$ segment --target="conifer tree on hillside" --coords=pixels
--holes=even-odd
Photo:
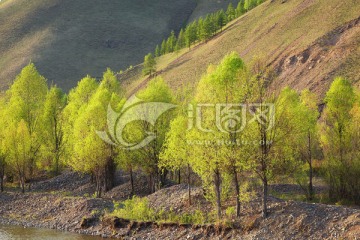
[[[199,25],[197,21],[195,21],[193,22],[187,26],[185,32],[185,36],[186,46],[190,49],[191,47],[195,42],[198,38],[197,33],[198,24]]]
[[[167,53],[167,47],[166,40],[164,39],[161,44],[161,51],[160,49],[161,55],[163,55]]]
[[[166,52],[169,53],[173,52],[175,50],[176,42],[176,38],[175,33],[176,32],[172,31],[167,41],[166,42]]]
[[[226,13],[227,18],[227,22],[229,22],[233,20],[233,18],[234,20],[236,16],[234,7],[233,6],[231,2],[228,6]]]
[[[246,12],[244,5],[244,0],[240,0],[237,6],[236,11],[236,15],[237,17],[240,16]]]
[[[158,45],[157,44],[155,51],[155,57],[158,57],[162,55],[160,46]]]
[[[175,51],[178,51],[186,46],[185,35],[184,29],[181,29],[178,36],[175,47]]]
[[[143,74],[143,75],[147,76],[148,74],[151,78],[156,71],[156,60],[151,53],[150,53],[146,55],[144,59]]]
[[[221,10],[216,14],[217,16],[217,27],[218,25],[221,31],[222,31],[224,26],[226,25],[227,21],[226,15],[224,11],[222,10]]]

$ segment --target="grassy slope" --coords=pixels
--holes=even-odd
[[[39,0],[35,1],[19,0],[2,0],[0,4],[0,89],[6,87],[20,70],[25,65],[31,60],[37,65],[41,73],[47,77],[50,83],[55,83],[66,90],[74,86],[79,79],[87,74],[97,77],[101,75],[107,66],[117,71],[142,62],[144,54],[154,50],[156,44],[160,43],[163,38],[168,36],[172,29],[178,30],[186,21],[195,19],[207,13],[215,11],[221,8],[226,8],[230,0],[158,0],[154,1],[136,0],[112,0],[104,1],[96,0],[88,3],[78,0]],[[239,0],[231,0],[235,5]]]
[[[37,65],[41,73],[48,77],[49,83],[53,81],[66,90],[74,86],[79,79],[88,73],[96,77],[101,76],[106,67],[110,67],[115,70],[125,69],[130,65],[142,62],[144,54],[153,50],[155,45],[168,35],[171,29],[179,29],[188,18],[197,4],[192,0],[159,0],[155,1],[135,0],[112,0],[104,1],[96,0],[89,2],[78,0],[38,0],[34,1],[22,0],[7,0],[0,3],[0,87],[6,84],[31,60]]]
[[[337,43],[341,45],[328,46],[320,43],[318,49],[319,54],[325,53],[323,63],[319,68],[307,65],[313,61],[312,54],[305,63],[300,62],[294,67],[302,71],[288,71],[284,64],[291,56],[300,54],[322,38],[328,33],[337,27],[360,16],[360,5],[354,0],[288,0],[284,3],[280,0],[270,0],[231,23],[225,31],[207,43],[199,45],[190,51],[185,53],[172,62],[174,54],[162,57],[159,61],[164,79],[175,89],[185,86],[193,88],[210,63],[218,63],[228,52],[237,51],[248,63],[256,55],[264,58],[279,72],[279,78],[273,85],[273,89],[288,85],[301,89],[307,87],[322,95],[330,83],[333,76],[343,73],[344,69],[350,69],[347,75],[355,81],[359,81],[359,38],[360,34],[358,25],[353,28],[350,33],[344,34]],[[314,56],[315,60],[320,56]]]

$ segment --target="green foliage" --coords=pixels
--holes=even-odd
[[[173,32],[172,30],[171,33],[169,37],[166,42],[166,52],[169,53],[174,51],[175,49],[176,44],[177,40],[175,34],[174,30]]]
[[[335,199],[347,198],[356,202],[360,201],[358,188],[359,184],[357,177],[359,173],[360,165],[358,154],[358,132],[356,127],[359,123],[358,112],[358,104],[354,90],[349,81],[343,78],[336,78],[332,84],[325,97],[326,107],[324,111],[323,121],[320,123],[321,139],[321,143],[325,157],[325,173],[326,179],[330,187],[330,198]]]
[[[103,77],[99,85],[94,80],[89,77],[82,80],[74,91],[69,94],[69,103],[64,111],[67,115],[68,119],[72,118],[67,124],[67,138],[70,151],[67,163],[76,171],[87,173],[93,173],[96,181],[96,196],[100,198],[103,185],[106,189],[105,181],[106,177],[105,169],[114,159],[114,152],[112,147],[97,135],[97,131],[106,131],[107,127],[107,115],[108,105],[117,106],[121,99],[120,95],[122,91],[114,73],[108,68]]]
[[[135,196],[131,199],[126,200],[123,202],[116,202],[114,206],[114,210],[110,215],[116,216],[120,218],[132,220],[137,221],[147,221],[175,223],[184,224],[205,224],[209,217],[204,213],[200,210],[197,210],[193,213],[184,213],[180,214],[176,213],[171,209],[167,211],[163,210],[156,211],[150,207],[149,202],[147,198],[142,198]]]
[[[85,78],[81,79],[78,83],[77,87],[71,90],[68,96],[68,101],[66,106],[63,112],[64,122],[64,141],[66,142],[65,151],[66,161],[70,161],[74,150],[74,140],[73,135],[75,122],[79,116],[84,110],[87,106],[90,100],[98,87],[98,83],[97,83],[96,79],[89,77],[91,76],[86,76]]]
[[[255,0],[245,0],[244,5],[244,9],[247,11],[251,10],[252,8],[257,7],[255,6],[259,3],[257,2],[261,3],[261,1]]]
[[[177,116],[170,124],[170,130],[166,134],[166,140],[163,147],[163,150],[160,155],[160,159],[159,166],[162,167],[168,168],[172,170],[178,170],[190,163],[189,162],[189,145],[188,145],[185,132],[186,132],[187,128],[188,119],[181,115]]]
[[[246,11],[244,5],[244,0],[240,0],[236,8],[236,15],[239,16],[243,15]]]
[[[115,209],[113,213],[112,214],[118,217],[126,219],[141,221],[155,221],[156,219],[156,212],[151,208],[150,207],[147,198],[141,198],[139,197],[135,196],[132,198],[120,203],[115,203],[114,207]]]
[[[129,124],[125,130],[125,132],[130,131],[127,135],[134,142],[140,142],[147,137],[151,138],[151,134],[156,134],[156,139],[152,139],[150,143],[140,149],[133,151],[128,154],[135,154],[138,158],[137,162],[141,163],[141,167],[144,171],[146,173],[152,177],[153,181],[154,182],[150,183],[152,191],[160,187],[164,182],[164,176],[166,176],[166,171],[164,172],[160,171],[158,164],[162,147],[165,140],[165,135],[169,129],[170,123],[173,117],[173,112],[170,110],[164,113],[160,116],[155,116],[156,121],[154,125],[146,121],[135,121]],[[147,87],[137,93],[137,97],[147,103],[173,104],[173,94],[171,90],[161,77],[158,77],[149,82]],[[151,118],[152,113],[156,115],[156,111],[149,112],[144,110],[143,114],[147,114],[147,118]],[[135,158],[130,156],[130,160]]]
[[[186,45],[189,49],[191,47],[194,42],[198,39],[197,32],[197,22],[195,21],[186,26],[185,33],[185,37]]]
[[[184,29],[181,29],[178,36],[175,48],[175,51],[177,51],[185,47],[186,47],[185,34],[185,33]]]
[[[155,51],[155,57],[157,57],[161,56],[161,49],[159,45],[157,45]]]
[[[227,21],[229,22],[233,20],[236,16],[236,13],[234,8],[231,2],[228,6],[226,13],[227,17]]]
[[[229,131],[222,131],[213,119],[216,119],[215,112],[210,108],[203,108],[201,113],[202,119],[201,125],[203,130],[195,127],[185,135],[189,142],[207,142],[207,144],[195,144],[191,145],[192,150],[189,157],[191,166],[194,172],[198,174],[209,192],[206,196],[216,204],[217,214],[220,218],[221,200],[221,196],[226,200],[228,192],[226,186],[231,181],[229,177],[230,173],[237,172],[242,168],[244,159],[243,149],[234,147],[232,144],[221,144],[221,142],[228,142],[235,143],[241,136],[241,134],[229,134]],[[226,56],[216,68],[211,66],[207,75],[203,76],[198,85],[195,98],[196,104],[201,104],[234,103],[243,102],[246,94],[246,83],[244,76],[245,68],[243,62],[235,52]],[[225,122],[223,128],[232,130],[230,126],[230,122]],[[232,127],[239,127],[240,122]],[[213,131],[208,131],[208,129],[213,129]]]
[[[263,2],[262,0],[246,0],[244,3],[244,0],[240,0],[236,9],[230,2],[225,13],[222,9],[214,13],[207,14],[207,15],[196,20],[190,23],[183,29],[179,33],[177,39],[173,30],[170,35],[167,39],[162,41],[161,47],[157,46],[155,50],[155,56],[157,57],[164,54],[174,52],[186,47],[190,48],[194,44],[199,41],[203,41],[205,42],[208,40],[220,30],[221,32],[225,25],[229,22],[242,15],[247,11],[255,7]]]
[[[5,104],[4,114],[6,114],[5,124],[9,127],[3,131],[5,131],[5,148],[9,155],[8,160],[15,169],[22,186],[22,190],[24,191],[25,178],[31,178],[36,168],[36,163],[39,159],[42,137],[43,125],[41,116],[43,115],[44,108],[44,104],[48,90],[45,78],[39,74],[34,64],[32,63],[26,66],[16,78],[13,84],[7,92],[7,100]],[[23,139],[20,138],[23,133]]]
[[[43,137],[42,153],[42,157],[47,160],[44,167],[48,166],[52,170],[57,174],[61,165],[64,164],[63,158],[64,152],[64,139],[63,137],[64,133],[63,129],[64,125],[64,119],[62,115],[62,112],[66,105],[66,96],[61,89],[56,87],[52,87],[48,93],[45,101],[44,108],[43,121],[42,119],[44,129],[42,133]]]
[[[156,71],[156,61],[152,54],[150,52],[149,54],[145,56],[144,60],[143,75],[147,75],[152,76]]]

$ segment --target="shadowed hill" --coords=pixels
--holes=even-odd
[[[137,0],[107,0],[103,1],[97,0],[90,1],[72,0],[38,0],[34,1],[22,0],[3,0],[0,4],[0,84],[3,89],[20,71],[22,67],[33,60],[42,75],[66,90],[76,85],[78,80],[87,74],[98,77],[109,67],[117,71],[138,63],[142,61],[145,54],[153,50],[155,45],[168,35],[171,29],[178,30],[188,19],[196,5],[195,0],[159,0],[155,1]]]
[[[184,86],[193,87],[205,72],[207,67],[210,63],[217,64],[227,54],[232,51],[237,51],[245,61],[249,62],[256,56],[264,58],[276,71],[279,76],[271,87],[276,90],[288,85],[297,89],[309,88],[321,95],[327,90],[333,78],[339,74],[349,78],[356,84],[360,79],[360,20],[360,5],[356,0],[269,0],[262,4],[228,25],[226,30],[208,42],[198,45],[189,51],[185,50],[178,54],[169,54],[159,59],[159,65],[162,76],[175,89]],[[138,80],[138,86],[144,86],[147,82]],[[132,86],[129,91],[136,89]]]
[[[227,6],[228,8],[229,3],[232,3],[234,8],[236,8],[239,1],[237,0],[196,0],[197,4],[196,8],[194,10],[189,19],[190,22],[197,19],[202,16],[204,16],[209,13],[215,12],[220,9],[224,9],[226,12]]]

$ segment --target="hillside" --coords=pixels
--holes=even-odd
[[[29,1],[21,0],[2,0],[0,4],[0,55],[0,89],[4,89],[29,61],[33,61],[43,75],[47,77],[50,83],[55,83],[66,91],[75,86],[78,81],[87,74],[97,77],[101,76],[105,69],[109,67],[116,71],[122,70],[142,62],[144,55],[151,51],[173,30],[178,31],[188,20],[192,20],[221,8],[226,8],[229,3],[228,0],[213,1],[205,0],[185,0],[179,1],[171,0],[143,1],[145,0],[99,1],[84,2],[79,0],[72,1],[48,0]],[[237,0],[231,0],[235,4]]]
[[[159,65],[161,74],[174,89],[184,86],[191,87],[196,84],[210,63],[216,64],[227,54],[232,51],[237,51],[245,61],[250,62],[256,56],[266,59],[268,64],[276,70],[278,77],[271,89],[278,89],[288,85],[297,89],[309,88],[321,95],[327,90],[333,78],[338,75],[343,75],[358,84],[360,77],[360,50],[359,46],[360,40],[360,5],[357,1],[349,0],[321,0],[317,1],[311,0],[272,0],[264,3],[228,25],[227,29],[223,33],[219,34],[210,41],[199,45],[189,51],[185,50],[178,54],[170,54],[159,59]],[[141,86],[145,85],[144,80],[139,80],[128,88],[131,94],[138,89],[137,85],[142,82]]]
[[[73,1],[47,0],[32,1],[20,0],[5,0],[0,5],[0,36],[0,51],[1,55],[0,64],[0,82],[3,87],[19,73],[22,67],[32,61],[36,64],[40,72],[48,78],[49,84],[53,82],[65,90],[70,90],[86,73],[98,78],[108,66],[116,71],[126,68],[130,65],[140,63],[146,53],[153,50],[155,45],[168,35],[171,29],[179,29],[191,14],[196,5],[193,0],[176,1],[172,0],[146,1],[141,0],[131,1],[97,1],[85,2],[78,0]]]

